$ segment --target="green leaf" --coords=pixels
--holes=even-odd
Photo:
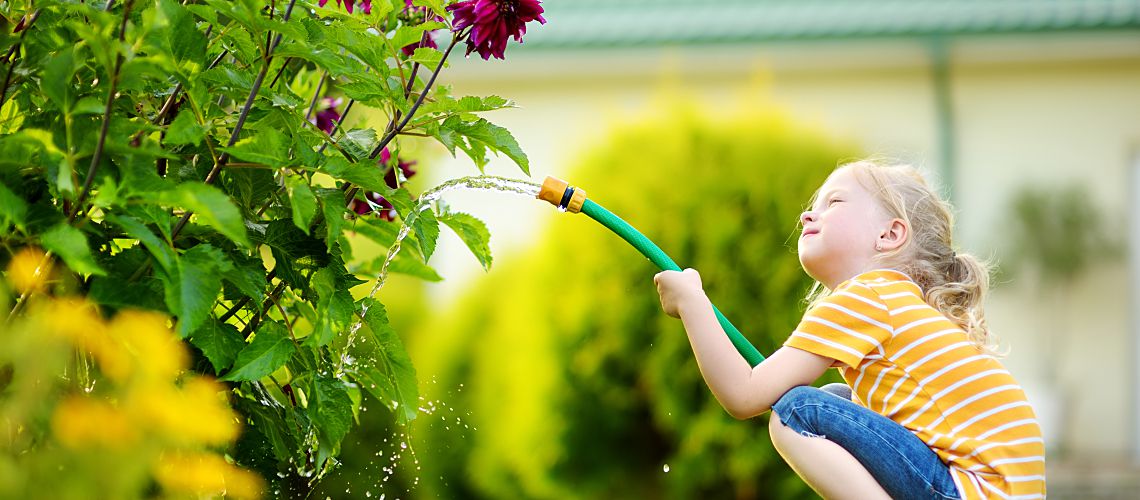
[[[264,244],[269,245],[276,264],[277,276],[298,290],[307,290],[309,281],[299,271],[303,269],[314,269],[327,266],[330,260],[326,245],[321,240],[311,237],[300,230],[290,220],[282,219],[270,222],[266,229]]]
[[[113,270],[107,277],[95,277],[91,280],[87,296],[91,300],[100,305],[120,310],[125,308],[146,309],[170,313],[163,300],[164,292],[163,283],[160,279],[150,276],[143,276],[132,282],[128,282],[125,274],[116,274]],[[139,251],[143,253],[143,249],[127,249]]]
[[[411,61],[420,63],[422,65],[428,68],[435,68],[441,60],[443,55],[441,51],[428,47],[420,47],[415,49],[413,54],[410,59]]]
[[[0,135],[7,135],[16,132],[21,129],[25,119],[25,114],[22,113],[17,99],[6,99],[0,109]]]
[[[161,203],[182,207],[195,213],[201,222],[215,229],[232,241],[243,247],[249,248],[250,245],[243,218],[229,196],[209,185],[196,183],[185,183],[179,185],[175,190],[159,193],[157,199]]]
[[[192,144],[196,146],[200,145],[210,127],[198,124],[193,113],[186,109],[186,112],[180,112],[167,128],[164,143],[168,145],[179,145]]]
[[[270,374],[285,364],[290,358],[296,349],[285,326],[278,322],[267,320],[262,323],[251,342],[238,354],[233,364],[233,369],[222,378],[223,381],[255,381]]]
[[[71,113],[73,116],[88,115],[99,115],[105,112],[105,102],[99,98],[92,96],[85,96],[77,101]]]
[[[478,260],[485,270],[490,270],[492,259],[489,247],[490,232],[482,221],[466,213],[444,213],[438,219],[452,229],[466,245]]]
[[[331,33],[338,45],[361,60],[372,70],[382,77],[386,77],[389,70],[386,60],[390,56],[390,52],[382,38],[363,31],[345,30],[337,30]],[[375,4],[373,10],[377,9]]]
[[[67,46],[49,60],[44,68],[43,76],[40,80],[41,91],[64,113],[69,113],[75,100],[75,86],[72,81],[74,75],[77,69],[75,58],[75,46]]]
[[[247,162],[262,164],[277,168],[293,165],[288,153],[292,142],[287,136],[272,128],[265,128],[255,131],[251,136],[237,142],[231,147],[221,147],[220,150],[228,153],[234,157]]]
[[[64,222],[56,225],[43,234],[40,241],[43,246],[57,255],[73,270],[78,273],[103,276],[107,273],[96,263],[84,233]]]
[[[217,11],[214,9],[206,5],[196,4],[192,4],[184,7],[211,25],[217,25],[218,23]]]
[[[421,106],[419,113],[425,115],[442,112],[465,113],[474,113],[515,107],[515,103],[507,99],[494,95],[481,98],[476,96],[465,96],[457,100],[444,96],[437,95],[434,101]]]
[[[365,162],[372,150],[377,144],[378,140],[377,135],[375,130],[370,128],[364,129],[355,129],[347,132],[337,143],[358,162]]]
[[[22,231],[24,230],[28,206],[24,199],[14,193],[4,184],[0,182],[0,220],[3,220],[3,227],[10,225],[14,225]]]
[[[442,0],[414,0],[412,5],[417,6],[428,7],[437,15],[441,17],[447,17],[448,13],[447,13]]]
[[[204,322],[211,312],[222,287],[222,275],[232,270],[232,265],[224,253],[208,244],[200,244],[185,252],[178,260],[178,275],[167,276],[166,299],[167,305],[178,318],[178,334],[185,339]]]
[[[108,214],[107,220],[123,229],[126,234],[135,239],[139,240],[159,265],[160,270],[169,275],[177,275],[177,257],[173,249],[157,236],[141,221],[131,216]]]
[[[171,53],[177,61],[196,60],[206,54],[207,40],[197,28],[193,15],[179,3],[173,0],[159,0],[157,12],[167,24],[162,31],[166,35]]]
[[[343,381],[336,378],[318,375],[315,379],[309,398],[309,409],[310,417],[327,442],[332,447],[336,447],[350,430],[353,419],[353,404]]]
[[[280,463],[303,463],[306,459],[301,443],[307,440],[307,433],[310,426],[309,417],[299,409],[266,402],[272,401],[271,397],[260,384],[250,383],[250,389],[255,392],[256,401],[245,397],[235,398],[234,404],[241,414],[248,417],[247,427],[243,428],[243,434],[237,445],[239,454],[243,452],[243,445],[249,446],[255,435],[260,435],[265,441],[265,447],[257,446],[257,452],[265,453],[271,449],[273,458]],[[254,431],[247,435],[246,430]]]
[[[405,222],[411,226],[417,237],[418,244],[425,263],[429,260],[435,249],[439,234],[439,222],[430,206],[422,210],[413,213]]]
[[[395,412],[399,423],[406,423],[416,417],[419,396],[415,369],[400,338],[389,324],[385,308],[380,302],[366,298],[358,304],[358,317],[362,305],[369,308],[364,316],[364,327],[359,330],[354,343],[348,347],[348,352],[354,360],[349,369],[352,376],[362,388]]]
[[[264,38],[265,23],[261,22],[260,15],[258,11],[259,5],[251,0],[205,0],[205,3],[212,7],[216,12],[232,19],[245,28],[245,30],[226,30],[229,31],[244,31],[260,38]]]
[[[193,345],[199,348],[211,363],[214,368],[216,375],[231,366],[239,353],[246,345],[236,327],[227,323],[223,323],[211,318],[191,334],[190,340]]]
[[[311,223],[316,213],[318,208],[316,199],[306,179],[297,175],[288,175],[285,179],[288,192],[293,219],[295,225],[309,235]]]
[[[424,32],[443,28],[447,27],[443,23],[432,21],[414,25],[403,25],[394,32],[390,41],[391,46],[397,50],[420,41]]]
[[[317,195],[319,199],[326,229],[325,240],[327,247],[331,249],[341,234],[341,231],[345,221],[345,214],[347,210],[343,192],[338,189],[334,189],[322,188],[317,190]]]
[[[350,98],[362,103],[373,103],[377,102],[387,104],[406,105],[402,89],[393,89],[384,81],[370,74],[354,74],[348,76],[349,82],[336,87]]]
[[[275,51],[274,55],[281,58],[290,57],[297,58],[314,63],[317,67],[328,71],[330,76],[334,78],[361,73],[367,70],[360,62],[322,47],[298,43],[282,43]]]
[[[481,170],[486,163],[484,148],[503,154],[512,160],[529,176],[529,160],[511,133],[506,129],[493,124],[481,118],[473,122],[465,122],[454,116],[444,121],[440,128],[449,128],[466,139],[466,145],[462,144],[458,145],[476,162]]]
[[[343,278],[345,272],[342,266],[329,266],[319,270],[312,276],[311,285],[319,297],[316,304],[317,316],[317,322],[314,326],[314,334],[309,337],[318,347],[327,345],[334,339],[337,332],[346,331],[350,326],[353,309],[353,299]]]
[[[383,171],[377,164],[370,162],[351,163],[342,157],[332,157],[317,171],[328,175],[334,178],[351,183],[367,191],[378,192],[386,198],[393,190],[385,183]]]
[[[223,279],[237,287],[240,292],[253,300],[253,307],[260,309],[260,305],[265,297],[264,288],[266,281],[266,272],[262,260],[258,257],[251,257],[239,252],[230,252],[229,257],[233,264],[233,269],[223,274]]]

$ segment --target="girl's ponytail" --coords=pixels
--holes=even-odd
[[[925,273],[928,282],[923,295],[926,301],[965,331],[972,342],[981,349],[992,354],[998,354],[996,343],[987,326],[982,302],[988,291],[990,283],[990,266],[973,255],[951,253],[944,271]]]

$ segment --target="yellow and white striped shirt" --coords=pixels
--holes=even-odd
[[[1045,493],[1044,443],[1039,425],[1022,389],[998,360],[977,348],[962,329],[924,301],[920,288],[904,274],[890,269],[867,272],[839,285],[834,292],[808,311],[785,345],[839,360],[841,373],[852,389],[858,403],[897,422],[922,439],[946,463],[963,498],[1043,498]]]

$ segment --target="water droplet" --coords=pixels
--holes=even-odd
[[[669,464],[665,464],[665,466],[660,469],[664,471],[666,472],[669,472]]]

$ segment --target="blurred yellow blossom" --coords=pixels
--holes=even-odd
[[[122,344],[126,349],[138,362],[137,366],[143,377],[156,380],[172,380],[188,366],[188,355],[182,342],[167,328],[165,315],[154,312],[128,310],[120,313],[112,320],[108,326],[111,337]]]
[[[129,405],[134,416],[144,425],[172,441],[193,444],[217,445],[226,443],[236,438],[239,430],[237,417],[219,394],[225,388],[218,383],[204,377],[195,376],[187,379],[180,388],[167,384],[152,384],[140,385],[131,392]]]
[[[186,493],[203,496],[224,495],[231,498],[242,499],[254,499],[262,497],[263,481],[259,476],[230,464],[220,456],[208,453],[186,454],[171,454],[162,457],[155,472],[156,479],[168,491],[174,493]]]
[[[0,366],[12,366],[12,381],[5,399],[0,400],[0,427],[10,439],[12,466],[43,474],[5,475],[0,462],[0,498],[42,497],[47,498],[74,497],[74,491],[97,491],[106,498],[150,498],[157,481],[170,496],[261,498],[265,483],[257,474],[227,462],[224,455],[211,451],[231,445],[241,431],[238,415],[229,406],[226,386],[210,377],[189,373],[189,352],[182,340],[168,327],[169,317],[155,312],[125,310],[106,321],[96,306],[80,298],[58,298],[44,295],[28,303],[26,313],[11,323],[0,324]],[[56,464],[67,464],[67,473],[55,482]],[[40,446],[46,434],[58,446]],[[39,412],[51,416],[46,420],[35,417]]]
[[[45,258],[44,252],[38,248],[29,246],[22,249],[13,255],[7,270],[8,278],[17,291],[22,294],[27,294],[42,291],[50,273],[50,259]]]
[[[126,414],[105,401],[88,397],[74,396],[61,401],[54,411],[52,419],[52,430],[58,440],[63,444],[73,449],[92,446],[116,448],[130,447],[136,442],[138,435],[135,423],[130,421]]]

